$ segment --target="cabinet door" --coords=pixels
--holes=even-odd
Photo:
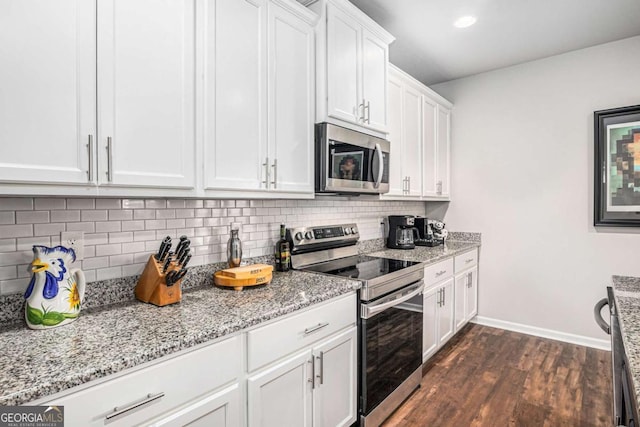
[[[357,395],[356,383],[357,379],[357,363],[356,354],[357,328],[353,327],[341,334],[321,344],[313,349],[315,368],[315,388],[313,394],[313,427],[349,426],[356,421]]]
[[[289,12],[274,4],[269,3],[269,24],[268,29],[269,51],[268,97],[269,101],[268,115],[269,131],[270,189],[279,191],[312,193],[314,191],[313,170],[315,80],[314,43],[314,31],[312,27]]]
[[[269,165],[267,161],[266,100],[266,5],[264,0],[219,0],[204,3],[205,29],[204,129],[205,189],[267,190],[266,169]]]
[[[365,119],[363,125],[382,132],[387,131],[387,81],[388,45],[364,28],[362,34],[362,95],[365,106],[364,117]]]
[[[438,196],[445,197],[450,197],[450,122],[451,112],[452,111],[438,104],[437,113],[437,159],[438,181]]]
[[[272,427],[291,426],[310,427],[312,422],[312,369],[313,359],[310,351],[305,351],[289,358],[248,378],[247,390],[248,394],[248,426]]]
[[[440,288],[437,287],[425,292],[423,298],[424,305],[423,324],[423,363],[432,355],[434,354],[438,347],[438,331],[440,292],[439,294]]]
[[[0,182],[87,183],[92,179],[88,176],[89,152],[87,145],[89,136],[95,137],[95,2],[80,0],[63,0],[52,2],[32,0],[3,0],[0,4],[0,57],[2,61],[0,68],[0,162]]]
[[[466,294],[467,298],[465,318],[467,322],[478,314],[478,270],[477,266],[469,270],[468,276],[469,276],[466,289]]]
[[[454,334],[454,278],[450,278],[444,282],[439,286],[442,290],[442,302],[439,308],[438,342],[439,347],[448,341]]]
[[[98,4],[98,110],[99,135],[97,152],[100,162],[99,183],[130,186],[193,188],[195,180],[195,0],[167,0],[160,2],[149,0],[100,0]]]
[[[421,105],[422,101],[421,94],[416,90],[409,86],[405,86],[403,101],[403,115],[404,119],[403,124],[403,174],[407,179],[407,195],[417,197],[422,196],[421,157],[421,146],[422,142],[421,137],[422,133],[421,126],[422,121],[421,112]]]
[[[438,180],[436,139],[437,135],[436,128],[438,114],[437,116],[438,107],[435,101],[423,95],[422,98],[422,139],[423,161],[423,196],[428,197],[439,197],[438,191],[439,187]]]
[[[455,307],[454,311],[455,325],[455,331],[458,331],[463,326],[464,326],[467,320],[467,308],[466,310],[469,276],[469,272],[464,272],[455,276],[455,290],[454,303]]]
[[[327,9],[327,85],[328,109],[327,114],[332,117],[356,124],[361,124],[364,107],[358,87],[360,73],[359,69],[361,62],[360,57],[361,31],[360,26],[355,20],[329,3]]]
[[[149,421],[149,425],[156,427],[164,426],[171,427],[179,427],[183,426],[196,427],[238,427],[241,425],[240,418],[240,413],[241,407],[239,386],[237,383],[209,396],[201,399],[193,403],[170,415],[154,421]]]
[[[403,172],[403,139],[402,135],[403,131],[403,83],[392,74],[389,79],[388,92],[389,114],[389,133],[388,138],[390,142],[390,176],[389,174],[390,189],[386,196],[404,196],[405,183]]]

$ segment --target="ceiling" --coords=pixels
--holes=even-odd
[[[512,65],[634,36],[640,35],[640,0],[349,0],[397,38],[390,48],[390,61],[425,84],[430,85]],[[455,28],[452,24],[454,20],[463,15],[475,15],[478,23],[465,29]]]

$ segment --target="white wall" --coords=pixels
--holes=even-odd
[[[595,229],[593,225],[593,111],[640,104],[640,36],[585,49],[437,85],[433,88],[454,103],[452,137],[452,200],[445,216],[448,230],[482,231],[479,316],[603,340],[608,338],[594,323],[592,309],[597,300],[606,296],[605,288],[613,274],[640,276],[640,235],[637,230]]]

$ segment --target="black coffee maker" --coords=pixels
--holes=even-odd
[[[394,249],[415,249],[414,237],[418,234],[414,224],[415,217],[411,215],[392,215],[388,217],[388,228],[387,247]]]
[[[414,240],[414,245],[421,246],[434,247],[443,244],[447,236],[447,232],[444,228],[445,224],[443,222],[436,220],[432,220],[422,217],[416,217],[414,222],[417,229],[418,235]]]

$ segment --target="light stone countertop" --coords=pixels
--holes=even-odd
[[[614,292],[614,296],[618,313],[625,352],[631,374],[633,384],[638,402],[638,408],[640,408],[640,277],[618,276],[613,276],[612,280]]]
[[[447,240],[444,245],[432,247],[418,246],[414,249],[407,250],[399,249],[388,249],[368,254],[375,257],[381,257],[408,261],[421,262],[426,264],[430,264],[447,259],[466,252],[474,248],[480,247],[480,242],[455,241]]]
[[[177,304],[161,307],[134,301],[83,312],[77,321],[59,328],[44,330],[29,330],[24,323],[10,326],[0,333],[0,405],[14,405],[23,404],[153,360],[233,333],[309,306],[355,291],[361,287],[361,281],[295,271],[284,273],[274,272],[272,284],[238,291],[208,285],[184,291],[182,301]]]

